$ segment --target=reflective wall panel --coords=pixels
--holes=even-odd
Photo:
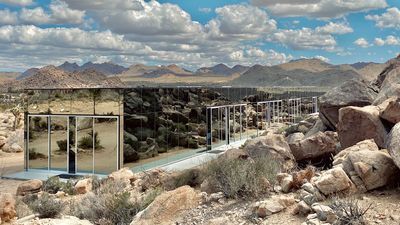
[[[48,170],[48,158],[49,142],[48,121],[48,117],[42,116],[33,116],[29,118],[29,135],[28,133],[29,140],[28,147],[29,169],[43,169]]]
[[[51,170],[57,170],[66,172],[67,171],[68,137],[68,117],[52,116],[50,118],[51,127],[50,138],[51,142],[50,167]]]

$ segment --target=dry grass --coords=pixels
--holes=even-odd
[[[350,198],[352,199],[344,199],[334,198],[331,203],[330,206],[334,211],[338,218],[334,225],[365,225],[367,224],[364,218],[364,216],[371,207],[371,205],[370,205],[366,208],[362,208],[358,202],[357,200]]]

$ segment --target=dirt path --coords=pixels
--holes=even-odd
[[[23,169],[24,162],[23,157],[23,153],[0,153],[0,174],[7,174],[22,171]],[[10,193],[15,194],[18,186],[22,181],[18,180],[6,179],[1,179],[0,177],[0,193]]]

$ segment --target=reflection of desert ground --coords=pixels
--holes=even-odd
[[[48,113],[50,108],[51,113],[54,114],[94,114],[94,110],[99,115],[103,114],[106,115],[108,114],[117,115],[120,113],[120,105],[117,97],[114,101],[100,102],[96,102],[95,108],[93,102],[85,99],[81,100],[65,101],[67,100],[58,99],[50,102],[50,104],[43,103],[33,104],[29,106],[29,113]]]
[[[106,173],[114,171],[117,169],[117,127],[115,122],[111,123],[95,123],[95,131],[98,132],[100,143],[104,148],[100,150],[95,150],[94,156],[95,173]],[[51,145],[52,149],[51,160],[51,168],[67,172],[67,156],[66,152],[60,152],[56,141],[68,139],[66,130],[59,130],[57,131],[53,131],[51,135]],[[77,172],[86,172],[91,173],[93,170],[93,157],[92,152],[88,150],[79,151],[77,157]],[[46,155],[48,154],[48,146],[47,132],[42,132],[29,144],[31,148],[35,148],[37,152]],[[39,169],[47,168],[48,159],[37,159],[28,161],[30,168],[41,168]],[[78,142],[83,136],[87,136],[91,129],[83,129],[78,131]]]
[[[178,83],[189,83],[193,84],[200,83],[225,83],[234,79],[238,78],[240,76],[239,74],[235,74],[231,76],[209,76],[205,75],[199,76],[177,76],[173,75],[163,76],[156,78],[146,78],[142,77],[126,76],[120,76],[120,78],[123,82],[132,83],[138,82],[159,83],[169,84]]]
[[[4,153],[0,153],[0,175],[3,174],[8,174],[16,172],[19,172],[23,170],[24,162],[24,158],[23,153],[6,153],[2,152]],[[0,177],[0,193],[16,193],[17,186],[23,181],[7,179],[1,179]]]

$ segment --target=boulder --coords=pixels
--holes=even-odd
[[[2,136],[0,136],[0,150],[7,142],[7,138]]]
[[[140,157],[138,153],[132,146],[128,144],[124,144],[123,155],[123,159],[124,163],[128,163],[137,161],[141,158]]]
[[[327,128],[324,123],[323,123],[321,119],[318,119],[315,123],[313,127],[305,134],[304,138],[307,138],[312,136],[318,133],[319,132],[324,132],[328,129]]]
[[[38,193],[41,190],[43,183],[41,180],[33,179],[35,180],[29,180],[19,184],[16,194],[18,196],[24,196],[28,194]]]
[[[108,179],[116,181],[121,181],[126,183],[129,184],[133,183],[137,178],[135,176],[133,172],[133,171],[126,167],[114,172],[112,172],[109,176],[108,174]]]
[[[341,85],[329,91],[319,98],[319,105],[320,117],[324,124],[329,128],[335,130],[339,119],[339,109],[348,106],[356,106],[360,107],[368,105],[371,105],[377,95],[377,93],[373,89],[367,82],[358,80],[349,80]]]
[[[15,216],[16,218],[16,203],[14,197],[9,193],[0,193],[0,223],[3,222],[10,222]]]
[[[77,194],[85,194],[91,191],[92,191],[92,184],[93,180],[91,178],[87,178],[85,179],[79,180],[75,185],[74,189]]]
[[[379,88],[379,93],[374,102],[374,105],[378,105],[382,103],[387,99],[393,96],[400,96],[400,81],[399,77],[400,71],[400,56],[398,56],[398,57],[387,62],[387,66],[379,75],[377,79],[374,84]]]
[[[294,143],[303,139],[305,135],[304,134],[300,132],[295,132],[297,133],[290,134],[286,139],[288,144]]]
[[[269,200],[268,200],[256,203],[255,211],[258,217],[263,218],[279,212],[285,209],[287,207],[283,205],[277,200],[275,199],[271,199]]]
[[[333,209],[328,206],[323,205],[318,203],[314,203],[311,207],[313,211],[317,214],[318,219],[327,223],[333,224],[336,221],[337,217]]]
[[[363,184],[361,189],[372,190],[377,188],[382,187],[394,180],[399,178],[396,175],[400,174],[400,170],[397,168],[389,154],[384,151],[375,151],[366,149],[358,151],[350,152],[347,157],[342,163],[344,171],[351,176],[355,174],[362,180]],[[356,173],[351,173],[354,171]]]
[[[255,158],[264,156],[268,155],[273,157],[279,161],[284,169],[289,169],[293,168],[294,164],[294,158],[290,150],[290,148],[283,135],[270,133],[265,136],[261,136],[256,138],[247,140],[244,145],[244,149],[248,154],[251,158]]]
[[[23,148],[16,143],[13,143],[10,147],[10,151],[14,153],[16,153],[23,152]]]
[[[320,177],[316,178],[315,182],[314,180],[315,185],[324,195],[328,195],[339,192],[344,191],[352,187],[352,182],[346,174],[344,170],[339,167],[337,167],[323,172]]]
[[[147,208],[140,212],[136,215],[130,225],[148,225],[152,224],[165,225],[175,224],[175,220],[180,216],[186,211],[197,207],[201,199],[194,189],[188,186],[183,186],[171,191],[165,192],[155,198],[155,199]]]
[[[379,114],[379,108],[375,106],[356,107],[351,106],[340,109],[339,113],[338,134],[341,145],[342,148],[346,148],[354,145],[361,141],[369,139],[374,139],[375,142],[379,147],[384,148],[384,143],[388,132],[380,119]]]
[[[400,122],[400,98],[396,97],[392,97],[388,99],[385,102],[378,106],[380,113],[381,114],[379,114],[381,118],[391,123],[395,124],[399,122]]]
[[[389,134],[386,140],[386,144],[385,142],[388,151],[397,167],[400,168],[400,123],[397,123],[392,129]]]
[[[373,139],[369,139],[357,143],[356,145],[349,147],[343,150],[336,155],[334,157],[333,166],[341,165],[351,152],[355,152],[363,150],[378,151],[379,149],[379,147],[378,147]]]
[[[312,136],[297,142],[289,144],[292,153],[297,161],[308,159],[312,159],[329,154],[332,154],[336,152],[337,145],[337,141],[336,134],[330,131],[324,133],[320,132]]]

